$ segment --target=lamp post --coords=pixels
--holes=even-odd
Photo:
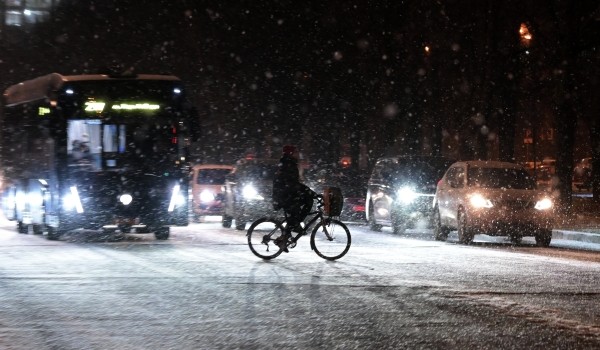
[[[533,79],[529,70],[528,60],[529,50],[533,37],[527,23],[521,23],[518,30],[520,45],[524,50],[523,53],[525,54],[524,58],[525,82],[527,88],[527,79]],[[525,138],[526,146],[528,150],[531,144],[533,163],[533,176],[537,179],[537,129],[538,127],[537,114],[534,108],[529,108],[530,111],[533,111],[533,115],[530,116],[531,120],[529,134]],[[531,103],[528,99],[528,105]]]

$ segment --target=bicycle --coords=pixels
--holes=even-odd
[[[319,256],[327,260],[336,260],[344,256],[349,250],[351,243],[351,237],[350,232],[346,225],[337,219],[325,215],[323,196],[316,196],[317,201],[316,210],[309,212],[308,216],[309,220],[301,232],[296,235],[290,234],[287,241],[287,248],[294,248],[301,237],[308,234],[308,229],[314,224],[310,238],[311,249]],[[248,242],[251,251],[258,257],[267,260],[273,259],[281,254],[283,250],[277,243],[283,238],[287,227],[286,223],[289,215],[284,211],[284,219],[280,220],[276,218],[268,217],[261,218],[252,223],[247,232]]]

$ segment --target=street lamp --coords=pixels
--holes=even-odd
[[[530,44],[532,39],[532,35],[526,23],[521,23],[519,29],[519,33],[521,45],[525,47],[529,47]]]

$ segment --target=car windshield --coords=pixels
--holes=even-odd
[[[198,171],[197,184],[206,185],[215,185],[224,184],[226,176],[231,171],[228,169],[202,169]]]
[[[392,176],[395,181],[402,182],[410,182],[418,185],[428,187],[435,186],[442,177],[447,168],[451,164],[443,161],[429,161],[401,160],[398,164],[398,166]]]
[[[468,178],[469,186],[488,188],[499,188],[522,189],[532,190],[536,188],[534,180],[524,169],[512,168],[496,168],[474,167],[470,167],[468,171]]]

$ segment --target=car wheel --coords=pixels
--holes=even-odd
[[[169,238],[170,234],[170,228],[168,227],[159,227],[161,228],[157,228],[155,232],[155,238],[158,240],[166,240]]]
[[[393,211],[391,214],[391,218],[392,228],[394,234],[404,234],[407,227],[407,225],[406,220],[403,220],[400,215],[396,212]]]
[[[382,227],[382,225],[377,224],[375,219],[374,216],[374,210],[373,205],[374,204],[370,203],[369,210],[369,217],[368,222],[369,226],[372,231],[377,231],[377,232],[381,231]]]
[[[459,243],[464,244],[469,244],[473,242],[474,236],[472,230],[468,227],[467,222],[467,216],[463,211],[459,211],[457,216],[458,228],[458,237]]]
[[[550,245],[552,237],[552,231],[547,229],[542,229],[544,230],[540,230],[535,234],[535,238],[537,246],[543,247],[547,247]]]
[[[233,218],[232,217],[227,215],[223,215],[222,218],[222,227],[226,228],[230,228],[232,226],[232,222]]]
[[[445,226],[442,226],[441,219],[439,212],[439,208],[438,210],[437,206],[434,210],[433,215],[433,224],[434,236],[435,240],[442,241],[446,241],[450,232],[449,228]]]
[[[238,230],[245,230],[246,222],[238,218],[235,219],[236,223],[235,228]]]
[[[509,233],[509,238],[512,244],[517,245],[521,244],[522,240],[523,237],[520,235],[515,233],[511,233],[510,235]]]

